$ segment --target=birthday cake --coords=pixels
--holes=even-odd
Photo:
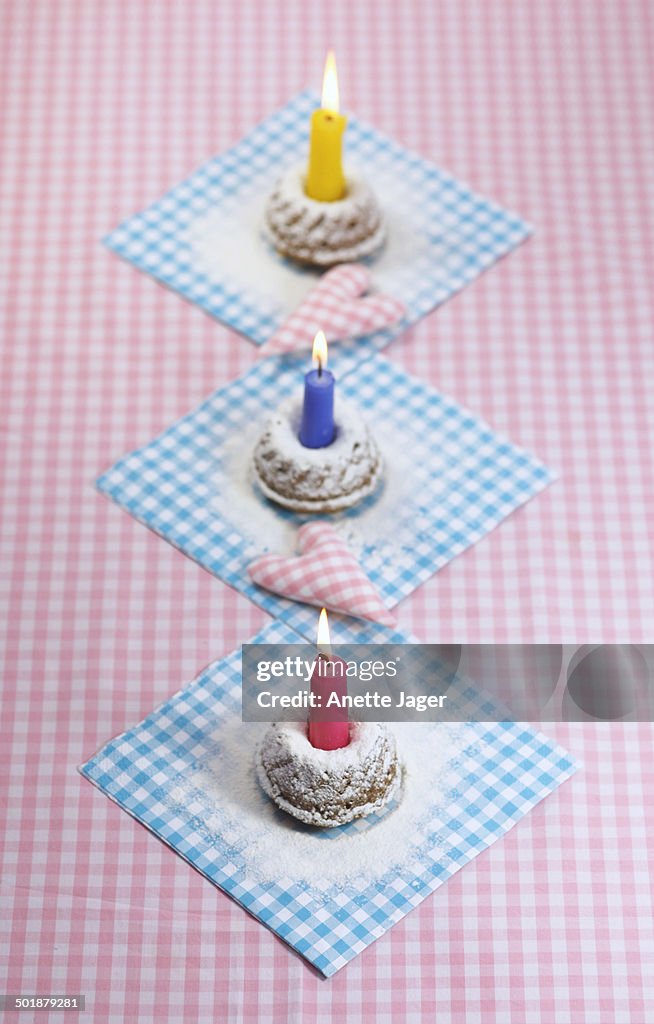
[[[335,419],[335,437],[329,446],[314,448],[305,447],[299,439],[303,402],[290,398],[267,421],[254,449],[253,470],[256,483],[265,496],[283,507],[299,513],[333,513],[353,506],[375,491],[382,477],[383,463],[378,447],[367,426],[353,407],[339,399]]]
[[[268,199],[264,216],[264,232],[278,253],[299,263],[322,268],[340,263],[353,262],[373,254],[384,243],[386,231],[381,209],[371,189],[359,175],[344,174],[342,159],[342,139],[348,120],[341,112],[335,56],[330,50],[325,63],[321,107],[311,114],[309,158],[308,166],[292,168],[278,181]]]
[[[383,723],[351,723],[350,730],[350,743],[336,750],[319,750],[309,742],[306,723],[275,723],[268,729],[255,754],[257,778],[265,793],[283,810],[306,824],[323,827],[338,826],[380,810],[401,793],[403,774],[393,733]]]
[[[264,217],[264,234],[279,254],[303,264],[325,268],[339,263],[354,262],[375,253],[385,242],[386,230],[381,209],[374,194],[361,177],[347,176],[344,198],[326,202],[312,198],[305,192],[306,176],[304,168],[294,168],[277,183],[268,199]]]

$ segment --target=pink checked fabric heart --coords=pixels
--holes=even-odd
[[[356,337],[397,323],[406,313],[405,306],[398,300],[385,294],[363,295],[370,287],[370,276],[366,268],[359,264],[342,264],[327,271],[297,309],[259,349],[260,356],[266,356],[311,347],[315,335],[319,329],[323,329],[328,342]]]
[[[394,616],[384,605],[379,594],[344,541],[329,522],[317,522],[304,524],[298,531],[298,546],[300,554],[296,556],[265,555],[249,565],[248,572],[253,581],[264,588],[280,595],[312,605],[374,621],[391,627],[395,622]]]

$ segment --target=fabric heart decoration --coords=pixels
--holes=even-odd
[[[343,539],[330,523],[322,521],[303,525],[298,532],[298,547],[300,554],[294,556],[264,555],[248,566],[249,575],[256,584],[282,596],[316,606],[370,620],[388,626],[395,625],[394,617],[384,604],[378,592]]]
[[[364,295],[370,286],[370,275],[367,269],[359,264],[342,264],[333,268],[323,275],[316,286],[312,289],[299,306],[260,348],[259,352],[262,357],[310,347],[318,330],[323,330],[328,342],[352,338],[394,325],[406,314],[406,308],[399,300],[384,294]]]

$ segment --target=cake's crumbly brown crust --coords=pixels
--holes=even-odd
[[[380,452],[366,425],[351,408],[341,401],[336,417],[337,437],[332,445],[321,449],[305,449],[297,438],[300,411],[296,401],[284,405],[269,418],[255,447],[253,461],[255,476],[264,495],[282,506],[301,513],[329,513],[352,507],[376,489],[382,474],[383,464]]]
[[[363,181],[352,179],[348,180],[348,192],[344,199],[331,202],[320,202],[305,196],[303,173],[296,169],[278,182],[268,200],[264,217],[264,229],[271,242],[281,255],[306,265],[326,267],[367,257],[379,249],[385,240],[385,227],[382,213],[374,194]]]
[[[367,723],[364,727],[376,730],[374,743],[366,748],[360,759],[343,765],[335,755],[334,760],[339,766],[332,769],[328,766],[329,754],[339,755],[338,751],[331,752],[313,751],[307,740],[306,751],[299,755],[288,741],[288,733],[283,726],[274,725],[269,729],[257,754],[257,774],[264,789],[281,808],[306,823],[327,827],[339,825],[379,810],[401,787],[402,772],[393,735],[387,728],[376,723]]]

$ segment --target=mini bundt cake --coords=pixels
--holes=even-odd
[[[332,827],[341,825],[379,810],[401,793],[403,771],[399,760],[393,733],[383,723],[351,723],[350,743],[345,747],[327,751],[314,748],[309,741],[306,723],[278,723],[270,726],[256,752],[256,774],[263,791],[283,810],[306,824],[323,827]]]
[[[268,420],[254,450],[253,467],[256,480],[264,495],[284,507],[299,513],[331,513],[351,507],[373,492],[381,479],[383,464],[379,450],[367,426],[353,408],[339,398],[335,418],[336,433],[334,441],[328,446],[320,448],[305,448],[298,438],[302,407],[301,401],[287,400]]]
[[[267,202],[264,217],[264,234],[280,254],[303,264],[320,267],[328,267],[339,263],[356,261],[373,254],[384,243],[386,231],[381,210],[374,194],[366,183],[358,177],[347,177],[345,198],[328,202],[313,199],[305,194],[305,168],[294,168],[277,183]]]

